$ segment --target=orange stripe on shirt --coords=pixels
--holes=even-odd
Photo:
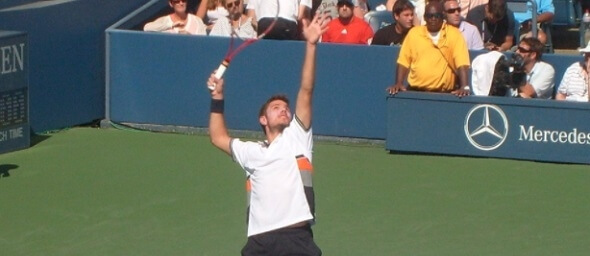
[[[302,157],[298,157],[297,160],[298,167],[300,171],[308,171],[313,172],[313,167],[311,163],[307,157],[301,156]]]

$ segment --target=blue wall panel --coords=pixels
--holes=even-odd
[[[110,92],[111,120],[122,122],[194,126],[207,127],[209,94],[205,86],[205,82],[212,70],[218,67],[229,45],[227,38],[172,35],[115,30],[109,32],[110,44]],[[316,88],[314,104],[314,126],[317,134],[373,138],[385,138],[385,87],[393,81],[392,72],[397,49],[389,47],[372,47],[333,45],[320,45],[318,52]],[[263,40],[247,48],[234,59],[225,75],[226,83],[226,104],[228,124],[232,129],[259,130],[257,115],[259,106],[271,95],[284,92],[293,100],[299,85],[304,44],[300,42]]]
[[[0,1],[0,19],[1,29],[27,32],[30,44],[30,116],[32,129],[36,132],[67,127],[104,118],[104,30],[122,17],[146,2],[146,0],[84,0],[62,1],[22,1]]]

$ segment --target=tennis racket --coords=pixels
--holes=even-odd
[[[237,54],[250,45],[265,37],[274,27],[278,19],[280,9],[279,0],[273,0],[276,4],[276,12],[272,22],[261,34],[254,38],[241,39],[236,31],[232,27],[232,33],[228,50],[224,58],[219,66],[215,72],[214,76],[218,79],[222,78],[225,72],[229,66],[232,60]],[[236,48],[234,48],[234,43],[236,37],[242,40],[244,42]],[[207,87],[211,90],[215,90],[215,84]],[[262,0],[267,1],[269,0]]]

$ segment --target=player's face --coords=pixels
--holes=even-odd
[[[353,13],[353,6],[350,6],[346,4],[341,4],[337,5],[338,9],[339,18],[347,19],[352,17]]]
[[[413,10],[407,9],[405,10],[403,10],[398,16],[396,13],[395,18],[396,22],[405,30],[407,30],[413,26],[414,12]]]
[[[446,1],[444,5],[446,19],[448,24],[458,27],[461,21],[461,14],[460,16],[461,9],[456,1]]]
[[[260,118],[260,121],[262,125],[266,126],[268,130],[275,131],[281,131],[288,126],[291,120],[291,114],[290,109],[287,103],[281,100],[273,100],[268,106],[266,110],[265,115]]]

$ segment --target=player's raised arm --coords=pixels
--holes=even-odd
[[[210,111],[209,132],[211,143],[221,150],[231,156],[230,145],[231,137],[230,137],[225,123],[224,116],[224,106],[223,85],[224,81],[215,77],[214,73],[212,73],[207,82],[207,86],[215,89],[210,90],[211,94],[211,107]]]
[[[301,86],[297,97],[295,113],[305,128],[310,128],[312,116],[312,96],[314,87],[315,73],[315,66],[316,50],[317,44],[321,36],[327,29],[327,22],[326,15],[316,15],[311,22],[303,20],[303,34],[306,40],[306,48],[303,62],[301,82]]]

